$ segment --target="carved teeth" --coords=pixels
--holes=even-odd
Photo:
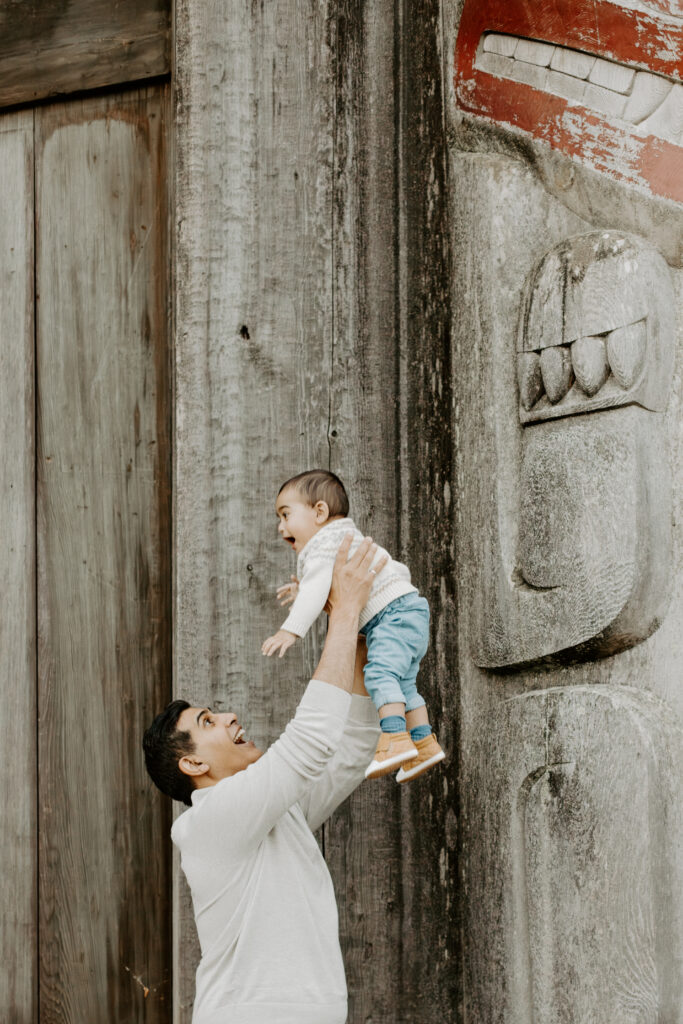
[[[571,347],[572,364],[577,383],[587,396],[592,396],[598,392],[608,378],[610,370],[604,340],[598,336],[587,336],[577,340]]]
[[[543,349],[540,356],[540,364],[543,382],[547,395],[551,403],[555,404],[565,396],[571,387],[573,380],[572,360],[569,350],[563,346],[556,346]]]
[[[627,389],[634,384],[643,366],[646,346],[646,322],[642,320],[634,324],[613,330],[607,337],[607,355],[612,373],[622,388]]]
[[[518,378],[521,403],[528,412],[543,394],[544,389],[539,355],[533,351],[519,354],[518,363]]]
[[[644,71],[640,71],[636,73],[633,87],[625,108],[624,115],[625,119],[637,124],[649,117],[654,113],[674,87],[672,82],[667,78]]]

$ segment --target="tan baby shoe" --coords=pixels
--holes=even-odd
[[[421,774],[431,767],[445,758],[445,754],[433,733],[428,736],[416,741],[417,757],[402,766],[396,776],[396,782],[403,783],[409,781]]]
[[[414,760],[418,752],[407,731],[403,731],[395,733],[381,732],[374,758],[365,771],[365,779],[378,778],[387,774],[407,761]]]

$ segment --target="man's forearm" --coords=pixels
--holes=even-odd
[[[334,685],[350,693],[353,685],[358,633],[358,614],[340,609],[331,613],[329,620],[327,636],[319,663],[313,677],[318,680]]]
[[[357,639],[356,654],[354,672],[354,679],[352,693],[368,698],[368,693],[364,683],[364,667],[367,662],[367,647],[364,635],[359,635]]]

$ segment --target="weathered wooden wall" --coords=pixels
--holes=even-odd
[[[168,270],[165,134],[168,89],[158,88],[45,107],[36,112],[37,462],[38,548],[38,736],[40,1021],[164,1021],[169,1002],[168,852],[160,841],[167,827],[167,811],[147,785],[140,746],[141,730],[168,693],[170,658],[170,550]]]
[[[4,824],[1,848],[3,924],[0,993],[3,1020],[17,1024],[168,1020],[170,1001],[170,857],[166,842],[170,814],[147,781],[140,746],[141,730],[170,693],[170,378],[168,301],[169,255],[166,136],[170,89],[160,86],[0,115],[0,164],[4,186],[0,226],[2,439],[3,577],[6,598],[0,622],[2,735],[6,756],[2,776]]]
[[[3,827],[0,842],[0,869],[3,925],[0,940],[0,1002],[19,1022],[32,1021],[36,1002],[36,920],[37,834],[36,807],[35,593],[34,292],[33,114],[19,113],[0,120],[0,165],[4,186],[0,200],[0,431],[4,453],[0,463],[0,496],[3,543],[0,549],[0,568],[4,597],[0,626],[0,684],[3,709],[0,718],[0,741],[6,753],[1,777]]]
[[[436,649],[424,671],[423,686],[446,745],[453,752],[452,680],[449,659],[453,646],[450,513],[450,406],[445,169],[438,4],[279,2],[266,5],[234,4],[228,20],[221,4],[177,5],[177,217],[175,531],[175,687],[177,694],[237,711],[256,743],[271,743],[292,714],[319,649],[320,633],[291,651],[282,663],[263,662],[260,643],[281,621],[273,590],[292,570],[291,556],[276,535],[273,505],[279,482],[299,469],[322,464],[340,473],[350,489],[353,513],[362,527],[411,563],[416,581],[432,599]],[[453,762],[439,777],[401,792],[392,779],[361,787],[320,836],[339,896],[352,1022],[441,1022],[454,1012],[457,926],[454,913],[455,788]],[[195,928],[182,878],[176,873],[175,1021],[189,1022],[197,957],[188,953]]]

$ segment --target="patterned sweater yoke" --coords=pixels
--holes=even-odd
[[[298,593],[287,618],[281,628],[301,637],[305,636],[324,608],[330,589],[334,564],[338,550],[346,534],[351,531],[353,535],[350,554],[354,553],[365,536],[356,528],[352,519],[347,517],[328,522],[310,539],[299,554],[297,562]],[[361,613],[359,624],[361,628],[380,611],[393,601],[406,594],[416,592],[417,588],[411,584],[410,570],[403,564],[393,559],[385,549],[378,547],[374,563],[386,555],[390,559],[374,580],[369,598]]]

